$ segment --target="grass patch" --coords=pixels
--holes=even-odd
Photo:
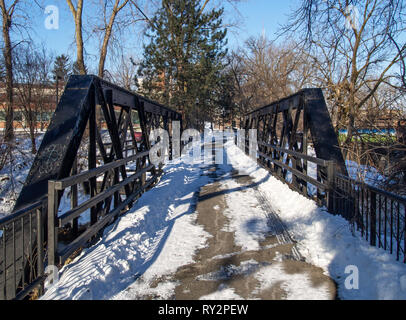
[[[365,134],[357,135],[352,137],[351,142],[361,142],[375,144],[385,145],[389,145],[393,144],[397,142],[396,136],[392,135],[382,134],[375,134],[371,133],[373,134]],[[341,144],[346,140],[347,136],[346,134],[339,134],[338,139],[340,144]]]

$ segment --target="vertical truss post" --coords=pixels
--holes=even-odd
[[[56,222],[56,218],[58,210],[58,203],[59,201],[58,192],[55,187],[55,181],[49,179],[48,184],[48,241],[48,265],[50,266],[56,264],[56,256],[58,236]]]
[[[90,110],[89,119],[89,139],[88,160],[88,166],[89,170],[96,168],[96,126],[95,89],[92,85],[89,97],[89,112]],[[97,186],[96,177],[90,178],[90,196],[93,197],[97,194]],[[97,214],[98,214],[96,205],[91,208],[91,225],[95,224],[98,219]]]
[[[335,180],[334,176],[335,172],[335,162],[333,161],[328,161],[327,164],[327,183],[328,187],[327,194],[327,207],[329,212],[334,214],[334,206],[335,190],[335,186],[334,182]]]
[[[37,253],[38,251],[37,260],[37,275],[38,277],[42,277],[44,273],[44,233],[45,229],[43,223],[43,214],[44,206],[39,209],[36,210],[37,234]],[[39,290],[39,294],[42,295],[43,293],[43,284],[41,283]]]
[[[309,154],[308,153],[308,124],[307,109],[307,105],[306,100],[302,95],[301,99],[303,100],[303,128],[302,147],[302,153],[305,155]],[[307,161],[305,158],[303,161],[303,172],[306,176],[307,174],[308,166]],[[307,185],[306,187],[306,195],[308,195]]]
[[[148,151],[150,148],[149,136],[147,132],[146,121],[145,113],[144,108],[144,102],[140,102],[140,101],[136,96],[135,99],[135,106],[138,113],[142,135],[142,139],[144,146]],[[143,173],[140,179],[142,188],[145,185],[146,179],[146,173]],[[146,158],[141,159],[141,167],[145,169],[146,163]]]
[[[71,204],[71,209],[75,208],[78,204],[78,188],[77,184],[73,184],[75,185],[71,186],[71,196],[70,200]],[[72,232],[73,236],[77,236],[78,234],[78,218],[74,218],[72,222]],[[72,171],[72,176],[76,175],[77,173],[77,156],[76,156],[73,164]]]
[[[119,130],[115,114],[113,100],[113,90],[106,90],[106,98],[108,109],[104,110],[106,120],[112,141],[112,146],[116,155],[116,159],[123,159],[123,152],[122,146],[119,135]],[[123,180],[127,178],[126,169],[124,165],[120,167],[121,176]],[[129,185],[127,185],[124,187],[127,198],[131,193]],[[106,113],[110,115],[106,117]],[[116,173],[117,179],[118,177]]]

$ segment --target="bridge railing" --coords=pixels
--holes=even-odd
[[[137,151],[137,145],[134,145],[134,144],[133,140],[125,140],[123,144],[123,151],[122,149],[125,158],[126,158],[130,155],[134,155]],[[105,143],[104,145],[107,147],[111,147],[112,145],[112,143]],[[99,154],[96,158],[99,160],[104,158],[100,155]]]
[[[290,96],[249,112],[240,126],[245,130],[242,139],[241,148],[247,155],[254,152],[249,147],[248,130],[256,130],[257,146],[255,153],[255,158],[260,165],[270,171],[272,175],[287,184],[294,190],[314,200],[320,205],[325,205],[330,213],[341,215],[359,230],[361,234],[371,245],[380,247],[396,255],[396,259],[406,261],[406,230],[405,216],[406,198],[385,191],[350,178],[348,174],[346,166],[322,91],[316,88],[302,90]],[[315,153],[315,157],[308,155],[309,146]]]
[[[139,196],[155,182],[160,172],[153,170],[154,166],[148,162],[148,151],[144,151],[104,165],[60,180],[49,180],[48,185],[48,225],[55,228],[48,228],[48,247],[49,263],[53,262],[57,265],[63,265],[69,257],[91,240],[107,225],[113,221],[120,214],[128,209]],[[79,203],[72,190],[76,192],[81,184],[98,180],[104,185],[109,179],[114,182],[110,187],[102,186],[103,191],[92,195],[87,199]],[[71,229],[74,221],[90,211],[91,215],[91,221],[82,226],[80,230],[76,229],[71,235],[70,239],[64,239],[63,249],[59,245],[62,241],[58,238],[67,228]],[[71,199],[70,208],[58,213],[62,192],[70,190]],[[133,173],[129,176],[124,178],[120,177],[119,168],[125,166],[128,173]],[[127,195],[128,187],[130,191]],[[100,181],[103,176],[103,182]],[[71,197],[75,198],[73,202]]]
[[[315,157],[292,150],[284,148],[261,141],[257,141],[258,149],[256,153],[256,162],[269,171],[275,177],[288,185],[292,189],[315,201],[320,205],[324,205],[330,208],[332,205],[332,198],[331,187],[333,182],[335,163],[331,160],[326,160]],[[245,146],[242,146],[243,151],[249,155],[249,138],[241,137],[245,142]],[[314,172],[310,175],[309,170],[311,166]]]
[[[46,210],[46,201],[42,200],[16,212],[11,216],[3,218],[0,223],[0,300],[17,299],[23,299],[36,290],[41,294],[44,277],[45,249],[45,243],[44,239],[45,227],[42,220],[43,215]]]
[[[377,188],[338,173],[335,169],[336,165],[334,161],[329,161],[313,157],[266,143],[258,141],[258,149],[263,151],[257,151],[257,163],[269,171],[275,177],[288,185],[292,189],[315,201],[321,206],[325,205],[330,213],[340,215],[350,221],[370,244],[386,250],[395,255],[397,259],[406,263],[406,198]],[[306,164],[311,161],[317,168],[317,179],[310,176],[303,168],[295,168],[297,163]],[[242,149],[245,153],[249,154],[247,143]],[[288,161],[284,155],[288,155],[292,158]],[[291,172],[291,178],[287,173]]]
[[[294,151],[259,141],[257,145],[264,147],[258,153],[259,157],[258,162],[269,169],[277,178],[290,185],[294,189],[313,199],[321,205],[329,206],[330,187],[332,180],[332,172],[334,161],[330,161],[317,158]],[[310,163],[315,167],[315,176],[311,176],[308,172],[308,167]],[[287,174],[289,171],[290,175]]]
[[[267,170],[275,177],[285,183],[292,189],[315,201],[321,206],[325,205],[330,213],[341,215],[353,224],[365,239],[372,245],[386,250],[395,255],[397,259],[406,263],[406,255],[405,251],[406,245],[406,198],[369,185],[346,176],[337,172],[335,162],[321,159],[266,143],[257,140],[258,147],[257,154],[257,163]],[[309,162],[316,166],[317,178],[310,176],[306,169]],[[248,139],[244,138],[246,142],[242,149],[248,156],[249,152]]]
[[[19,296],[21,290],[25,289],[25,279],[31,286],[31,276],[25,276],[25,270],[31,269],[31,265],[24,256],[24,252],[36,251],[35,243],[30,243],[33,248],[26,248],[26,243],[36,232],[34,227],[26,228],[30,223],[23,221],[23,227],[19,226],[19,219],[22,215],[28,222],[31,207],[40,199],[47,198],[47,203],[41,206],[42,220],[41,236],[46,239],[48,266],[63,264],[74,253],[83,246],[92,241],[103,228],[123,211],[129,208],[139,195],[154,182],[161,173],[161,166],[154,167],[150,164],[148,154],[154,141],[150,141],[150,135],[153,129],[160,128],[170,132],[172,121],[177,121],[182,129],[182,118],[181,114],[165,106],[133,93],[92,75],[74,76],[70,77],[36,155],[23,187],[15,204],[11,218],[1,219],[0,225],[3,229],[4,237],[0,236],[6,261],[3,265],[4,270],[6,294],[0,295],[0,299],[12,299]],[[14,223],[8,224],[13,217],[17,217]],[[136,124],[142,132],[136,132]],[[2,259],[0,249],[0,271]],[[0,289],[4,288],[0,279]]]
[[[355,225],[362,236],[373,245],[388,251],[392,254],[396,255],[396,259],[406,263],[406,225],[405,221],[406,213],[406,198],[400,196],[350,178],[341,174],[335,172],[332,192],[333,204],[329,211],[336,214],[340,214]]]

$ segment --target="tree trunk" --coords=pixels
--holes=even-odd
[[[84,49],[83,45],[82,26],[82,18],[83,4],[83,0],[78,0],[77,7],[76,9],[74,6],[71,0],[67,0],[68,5],[71,11],[74,18],[75,26],[75,36],[77,51],[77,64],[81,75],[85,75],[87,73],[84,61],[84,53],[83,55]]]
[[[35,114],[34,116],[32,111],[29,111],[29,127],[31,143],[31,152],[32,154],[36,154],[37,153],[35,135],[35,129],[36,123],[34,120]]]
[[[84,51],[83,47],[82,26],[82,6],[80,6],[80,12],[78,7],[78,10],[75,19],[76,31],[76,35],[77,55],[78,67],[81,75],[85,75],[86,74],[86,70],[84,60],[84,56],[83,51]],[[80,5],[82,4],[82,0],[79,1]]]
[[[98,71],[98,76],[101,78],[105,77],[104,76],[104,70],[105,62],[107,55],[107,51],[110,38],[112,33],[112,29],[116,14],[115,9],[117,8],[114,8],[113,12],[110,19],[109,24],[107,27],[104,37],[100,55]]]
[[[3,53],[5,66],[6,70],[6,99],[5,122],[6,120],[4,138],[6,142],[10,142],[14,139],[13,121],[14,117],[13,110],[13,73],[12,54],[12,50],[10,36],[11,18],[7,12],[4,4],[4,0],[1,0],[0,4],[2,10],[3,22],[2,29],[4,45]]]
[[[101,50],[99,62],[98,73],[99,77],[103,78],[104,76],[104,71],[105,61],[107,56],[108,46],[112,33],[113,26],[117,15],[121,9],[122,9],[126,6],[129,1],[130,0],[125,0],[120,6],[120,0],[116,0],[112,11],[108,25],[107,25],[105,33]]]

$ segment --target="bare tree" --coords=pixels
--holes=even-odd
[[[310,80],[312,71],[312,63],[302,51],[297,48],[296,44],[292,42],[286,43],[282,46],[277,46],[263,36],[255,38],[253,37],[247,40],[245,47],[229,55],[229,60],[228,67],[233,75],[235,92],[234,97],[234,101],[241,115],[248,111],[294,93],[308,84]]]
[[[131,56],[127,55],[121,54],[119,59],[116,60],[113,69],[112,75],[115,83],[121,86],[130,91],[135,91],[136,88],[135,83],[137,79],[137,73],[136,64]]]
[[[345,124],[347,131],[347,137],[344,144],[349,146],[356,131],[355,127],[356,123],[369,101],[374,95],[382,84],[391,82],[394,75],[392,71],[394,66],[399,63],[406,50],[406,44],[402,35],[405,30],[405,24],[403,10],[403,1],[399,0],[384,1],[372,0],[363,0],[350,2],[342,0],[303,0],[300,8],[293,14],[290,22],[282,31],[302,35],[301,39],[313,61],[318,67],[321,82],[328,91],[335,105],[335,112],[339,125]],[[394,42],[399,46],[397,51]]]
[[[84,19],[85,3],[83,0],[77,0],[75,4],[72,0],[67,0],[68,5],[72,13],[75,24],[75,37],[77,53],[76,68],[80,74],[87,74],[87,69],[84,61],[85,43],[83,33],[89,33],[91,38],[94,36],[99,37],[100,43],[98,58],[98,75],[103,78],[106,72],[105,67],[109,51],[115,44],[120,50],[124,45],[125,40],[120,36],[126,31],[128,31],[128,27],[141,20],[146,20],[141,9],[137,4],[137,0],[95,0],[92,2],[86,2],[86,4],[90,4],[87,8],[91,8],[93,12],[89,16],[88,22],[84,23]]]
[[[4,0],[0,0],[0,7],[2,15],[2,33],[4,44],[3,52],[5,68],[6,90],[6,101],[5,118],[6,124],[5,128],[4,139],[7,143],[14,139],[13,120],[13,72],[12,49],[12,44],[10,36],[11,29],[13,22],[13,17],[19,4],[19,0],[15,0],[7,7]]]
[[[5,69],[4,56],[2,55],[0,55],[0,82],[4,82],[5,80]]]
[[[105,65],[108,49],[109,43],[113,35],[114,27],[116,27],[116,29],[126,23],[127,25],[133,21],[127,19],[123,20],[119,20],[117,19],[120,12],[124,10],[125,8],[130,2],[129,0],[104,0],[99,2],[102,13],[103,19],[102,24],[95,27],[93,31],[101,32],[103,33],[102,42],[100,50],[100,54],[98,68],[98,73],[99,77],[103,78],[105,70]]]
[[[32,146],[31,151],[34,155],[37,150],[36,148],[35,135],[38,124],[42,119],[42,113],[45,108],[44,105],[49,102],[47,98],[53,95],[49,95],[49,85],[50,67],[52,64],[52,59],[43,47],[40,51],[34,48],[30,45],[26,45],[18,48],[14,58],[15,72],[16,101],[23,112],[25,123],[28,128]]]
[[[248,90],[246,83],[246,74],[243,55],[241,51],[233,52],[228,56],[228,70],[232,76],[233,90],[234,92],[233,101],[236,107],[234,111],[236,112],[236,116],[238,118],[240,125],[244,116],[246,112],[248,112],[253,98],[256,94],[252,90]]]
[[[76,7],[72,0],[66,0],[69,7],[73,16],[75,25],[75,37],[77,53],[77,60],[76,60],[79,71],[81,75],[87,74],[84,59],[84,50],[83,33],[83,29],[82,25],[83,23],[82,19],[83,11],[83,0],[77,0]]]

